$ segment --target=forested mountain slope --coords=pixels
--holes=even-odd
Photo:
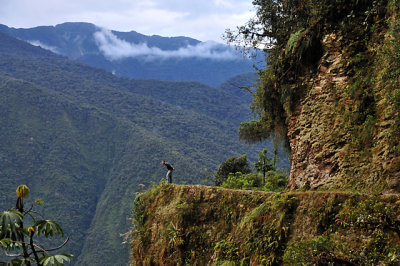
[[[73,62],[65,58],[0,33],[0,123],[1,129],[0,136],[0,206],[3,211],[14,204],[14,190],[17,185],[24,183],[31,188],[31,198],[40,197],[44,200],[43,212],[48,217],[59,221],[71,239],[67,249],[77,257],[72,263],[79,265],[124,265],[128,260],[128,250],[121,246],[122,239],[120,235],[128,230],[128,219],[132,201],[142,183],[147,187],[152,182],[158,183],[165,174],[165,170],[159,162],[163,159],[173,162],[176,169],[174,179],[178,182],[201,183],[205,177],[206,171],[214,171],[218,164],[230,156],[246,153],[256,155],[260,147],[249,148],[238,140],[236,128],[241,119],[248,111],[241,100],[227,92],[196,83],[180,83],[122,79],[104,71]],[[287,165],[287,161],[283,160],[281,165]]]

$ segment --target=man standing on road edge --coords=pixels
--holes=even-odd
[[[167,181],[167,183],[171,184],[172,182],[172,173],[175,169],[172,165],[163,160],[162,159],[162,164],[166,166],[168,171],[166,175]]]

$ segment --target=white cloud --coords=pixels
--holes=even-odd
[[[174,50],[163,50],[157,47],[150,47],[145,43],[136,44],[125,41],[118,38],[109,30],[104,29],[95,33],[94,37],[99,48],[106,58],[110,60],[117,60],[127,58],[142,57],[147,60],[178,58],[189,58],[193,57],[217,60],[235,60],[239,59],[234,50],[223,47],[221,45],[214,42],[204,42],[194,46],[190,45]]]
[[[28,40],[30,41],[26,41],[35,46],[38,46],[44,49],[51,51],[51,52],[59,54],[59,52],[57,48],[58,47],[51,46],[44,44],[37,40]]]

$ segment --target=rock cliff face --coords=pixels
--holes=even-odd
[[[393,103],[392,91],[387,89],[385,75],[390,69],[383,56],[388,48],[388,29],[384,29],[387,38],[380,32],[374,34],[375,40],[370,42],[363,50],[353,51],[352,40],[344,39],[340,31],[325,35],[322,41],[323,55],[314,73],[304,81],[306,89],[295,110],[288,119],[288,134],[292,155],[292,162],[290,176],[289,188],[354,189],[361,191],[394,191],[399,192],[400,174],[399,153],[393,149],[394,133],[398,111]]]
[[[307,186],[313,188],[323,185],[327,185],[334,182],[334,177],[344,168],[340,159],[341,154],[340,151],[346,143],[349,137],[344,131],[340,136],[335,136],[333,132],[340,132],[342,121],[336,114],[336,103],[339,99],[332,89],[333,87],[338,88],[342,88],[346,85],[347,77],[343,70],[342,59],[341,38],[334,34],[325,37],[322,42],[323,46],[324,54],[315,77],[308,81],[307,87],[311,88],[303,98],[300,103],[297,109],[290,118],[288,135],[292,152],[292,162],[290,174],[290,187],[295,188]]]

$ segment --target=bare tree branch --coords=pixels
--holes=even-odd
[[[250,86],[238,86],[232,83],[228,83],[231,85],[237,88],[246,90],[247,91],[253,96],[255,97],[256,95],[250,88]]]
[[[67,237],[65,241],[59,246],[55,248],[49,249],[44,250],[47,251],[47,252],[57,250],[61,248],[66,245],[69,240],[69,237]]]
[[[8,254],[6,250],[3,249],[4,254],[8,257],[23,257],[23,254]]]

